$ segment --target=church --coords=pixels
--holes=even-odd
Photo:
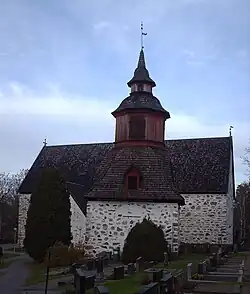
[[[153,89],[156,85],[155,81],[151,78],[145,62],[144,49],[142,48],[139,55],[138,63],[132,78],[127,84],[130,89],[130,93],[112,113],[115,120],[115,138],[113,143],[95,143],[70,145],[44,146],[34,162],[19,189],[20,196],[18,226],[18,235],[19,245],[22,246],[25,235],[25,227],[30,196],[37,182],[39,170],[46,165],[60,169],[67,182],[67,188],[70,193],[71,213],[71,229],[74,243],[84,243],[88,249],[94,255],[102,251],[111,251],[118,247],[122,248],[128,233],[135,224],[142,221],[144,217],[149,217],[155,223],[162,226],[167,241],[173,252],[177,253],[181,243],[198,244],[214,244],[233,245],[233,204],[235,197],[233,148],[232,136],[224,137],[170,140],[164,138],[167,133],[166,122],[170,118],[170,114],[163,106],[158,98],[154,96]]]

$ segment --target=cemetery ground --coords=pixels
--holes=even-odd
[[[108,277],[111,273],[113,269],[112,267],[104,268],[104,270],[107,277],[106,281],[102,283],[98,283],[99,285],[103,285],[109,288],[110,294],[127,294],[136,293],[142,286],[143,288],[143,283],[146,278],[146,274],[139,272],[129,276],[125,276],[124,279],[116,280],[109,280]],[[43,289],[45,285],[46,273],[46,264],[41,264],[31,263],[30,266],[29,275],[26,280],[25,285],[25,290],[32,289]],[[202,254],[197,254],[193,253],[180,256],[177,260],[171,261],[167,267],[162,264],[156,264],[154,268],[163,268],[173,273],[181,269],[186,269],[188,263],[193,263],[195,267],[206,255]],[[58,267],[56,268],[50,268],[49,283],[49,289],[54,290],[58,287],[57,286],[57,282],[68,280],[73,276],[67,272],[68,267]],[[67,287],[63,286],[57,288],[62,291],[62,292],[72,290],[73,292],[73,286],[68,285]],[[91,289],[87,292],[91,293]],[[118,262],[116,266],[120,265]]]

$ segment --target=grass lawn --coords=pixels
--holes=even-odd
[[[20,253],[13,253],[5,252],[3,256],[5,259],[11,258],[14,257],[20,256]]]
[[[178,270],[181,269],[185,269],[188,263],[192,263],[194,267],[201,261],[203,261],[206,257],[208,255],[202,254],[198,254],[192,253],[194,254],[190,254],[179,256],[178,259],[179,260],[171,261],[167,267],[164,268],[169,269],[174,269]],[[160,263],[162,264],[159,264],[155,267],[164,267],[164,264]]]
[[[46,278],[46,267],[44,264],[32,263],[30,266],[30,273],[28,277],[25,282],[25,286],[36,285],[34,284],[45,282]],[[65,277],[68,275],[49,275],[49,280],[56,279],[61,277]],[[54,272],[53,271],[62,269],[62,270],[66,267],[60,267],[56,268],[50,268],[50,272]],[[67,276],[71,276],[73,275],[69,275]]]
[[[134,275],[123,278],[125,279],[119,280],[114,280],[106,281],[103,285],[107,287],[108,287],[109,291],[110,294],[127,294],[136,293],[139,289],[143,287],[142,282],[142,281],[145,276],[145,274],[143,273],[138,273]]]
[[[3,269],[9,267],[10,265],[13,261],[14,260],[6,260],[4,259],[2,264],[0,264],[0,269]]]

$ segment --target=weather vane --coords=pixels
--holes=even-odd
[[[143,38],[143,36],[146,36],[148,34],[144,32],[143,29],[143,22],[141,22],[141,49],[144,49]]]
[[[232,134],[231,130],[233,129],[233,126],[230,126],[229,129],[229,133],[230,137]]]

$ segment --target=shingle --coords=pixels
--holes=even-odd
[[[152,178],[160,167],[161,172],[171,165],[174,183],[179,193],[183,194],[190,193],[227,193],[230,163],[231,137],[220,137],[218,138],[184,139],[180,140],[169,140],[165,141],[166,149],[163,156],[162,154],[157,160],[155,158],[151,160],[152,167],[148,175]],[[84,194],[89,191],[93,184],[103,177],[109,168],[108,161],[111,165],[113,159],[120,155],[113,150],[114,143],[97,143],[95,144],[88,144],[49,146],[46,147],[46,153],[44,148],[41,151],[20,187],[19,192],[25,194],[32,193],[33,188],[36,184],[39,171],[44,164],[44,155],[46,154],[46,164],[52,167],[59,168],[69,182],[77,183],[83,186],[80,194],[75,197],[83,197]],[[145,149],[142,153],[143,165],[142,172],[145,173],[145,161],[147,157]],[[140,154],[140,150],[135,148],[131,154],[132,157]],[[159,162],[159,158],[166,158],[167,162],[165,166]],[[140,169],[140,159],[135,157],[138,166]],[[109,176],[111,170],[117,168],[116,163],[109,171]],[[123,158],[127,154],[124,149]],[[167,177],[167,175],[161,175],[161,177]],[[142,194],[136,196],[142,197]],[[115,198],[116,192],[113,193]]]
[[[161,104],[158,98],[154,97],[152,93],[146,92],[132,92],[128,97],[124,99],[116,110],[112,113],[113,115],[121,111],[135,109],[149,109],[153,111],[159,111],[165,114],[166,118],[170,118],[170,116],[169,112],[164,109]]]

